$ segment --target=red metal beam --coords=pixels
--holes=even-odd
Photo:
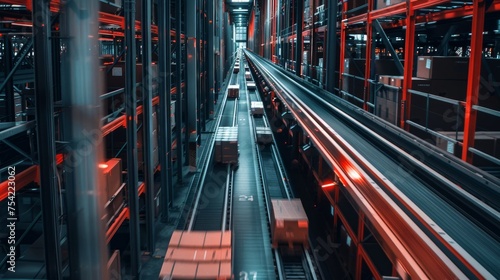
[[[337,207],[336,207],[335,211],[340,219],[353,243],[357,245],[359,244],[359,241],[356,232],[352,229],[344,215],[343,215],[341,210]]]
[[[128,220],[130,216],[128,207],[124,207],[118,216],[115,220],[109,227],[106,233],[107,243],[109,243],[120,227],[127,218]]]
[[[139,185],[138,190],[138,196],[140,196],[145,193],[146,187],[144,182],[143,182]]]
[[[107,124],[102,127],[102,135],[103,137],[114,131],[120,127],[124,126],[125,122],[125,117],[124,115],[119,117]]]
[[[348,18],[347,23],[348,26],[358,24],[364,23],[368,21],[369,16],[370,15],[366,13],[351,17]]]
[[[475,0],[473,6],[471,45],[468,74],[467,92],[465,108],[465,116],[464,135],[462,155],[462,160],[472,163],[473,154],[468,151],[468,147],[474,147],[477,113],[478,112],[471,107],[478,104],[479,88],[480,82],[482,53],[483,35],[485,16],[485,0]]]
[[[15,189],[16,193],[18,191],[30,183],[37,180],[38,174],[38,166],[34,165],[21,172],[17,173],[15,177],[15,181],[13,181],[15,184]],[[0,183],[0,201],[1,201],[7,198],[9,193],[9,181],[7,180],[5,181]]]
[[[408,92],[412,87],[413,67],[414,62],[415,36],[415,11],[412,6],[413,5],[411,2],[409,7],[407,7],[407,11],[406,22],[407,26],[406,30],[404,55],[405,59],[404,76],[402,95],[400,107],[400,127],[404,129],[404,128],[409,129],[405,121],[410,118],[411,96]]]
[[[366,252],[363,247],[363,243],[358,246],[358,257],[361,257],[361,260],[364,260],[371,272],[375,280],[381,280],[382,278],[376,266],[372,261]],[[357,271],[358,274],[361,270],[359,270],[359,272]]]
[[[406,2],[403,2],[398,4],[392,5],[386,8],[380,9],[375,10],[370,12],[370,16],[372,20],[375,19],[383,18],[392,16],[396,15],[405,14],[406,10]]]

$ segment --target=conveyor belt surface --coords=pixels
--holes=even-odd
[[[239,167],[234,176],[232,216],[233,242],[233,272],[236,279],[276,279],[273,262],[271,247],[267,222],[267,213],[265,212],[264,201],[261,190],[256,177],[257,171],[255,167],[255,161],[253,137],[250,125],[246,90],[240,90],[238,117],[239,137],[238,136],[240,154],[239,159]],[[240,79],[240,89],[245,89],[241,86],[244,83],[242,73]]]
[[[198,206],[192,230],[200,230],[204,231],[211,230],[221,230],[222,228],[223,211],[225,211],[224,207],[224,203],[227,173],[227,166],[219,164],[212,163],[207,172],[207,174]]]
[[[280,81],[304,103],[322,119],[371,164],[376,167],[379,171],[435,222],[477,261],[496,277],[500,279],[500,268],[498,264],[500,259],[500,242],[479,227],[470,219],[460,211],[451,206],[444,198],[439,196],[432,190],[435,186],[429,185],[409,171],[403,168],[401,162],[396,161],[370,142],[372,141],[358,131],[347,125],[345,121],[322,105],[294,82],[290,82],[288,77],[269,63],[259,59],[276,79]],[[393,197],[392,193],[385,191],[389,196]],[[448,256],[454,261],[454,256]]]
[[[233,126],[234,110],[237,101],[228,99],[226,102],[226,105],[224,109],[223,114],[221,118],[220,126],[227,127]]]
[[[272,146],[266,146],[260,151],[261,155],[262,167],[263,174],[267,189],[268,189],[268,193],[271,199],[282,198],[286,198],[286,194],[284,190],[284,186],[282,186],[282,178],[279,177],[275,162],[273,158],[272,150]]]

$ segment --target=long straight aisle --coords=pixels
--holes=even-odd
[[[253,131],[250,120],[247,91],[242,70],[238,75],[238,79],[240,86],[240,92],[238,116],[238,136],[240,156],[239,157],[239,167],[234,176],[232,219],[233,233],[233,272],[236,279],[276,279],[270,243],[269,233],[262,189],[256,178],[257,171],[255,157],[256,159]]]

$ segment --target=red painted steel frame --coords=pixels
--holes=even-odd
[[[31,166],[25,170],[16,174],[15,185],[16,191],[18,191],[25,186],[30,183],[34,181],[35,178],[37,178],[38,170],[38,166]],[[5,181],[0,183],[0,202],[8,197],[8,193],[9,181]]]
[[[408,93],[408,90],[412,88],[413,66],[414,62],[415,38],[415,11],[413,8],[413,4],[411,1],[407,9],[407,17],[406,24],[407,22],[406,30],[404,55],[405,59],[404,76],[404,80],[402,93],[402,97],[400,106],[401,110],[400,117],[400,127],[409,130],[409,128],[405,121],[410,118],[411,98],[411,94]]]
[[[473,106],[478,104],[479,87],[480,81],[481,67],[482,51],[483,35],[485,16],[485,0],[475,0],[473,4],[472,30],[471,41],[471,48],[470,53],[468,74],[467,93],[465,108],[465,116],[464,135],[462,155],[462,160],[472,163],[472,154],[468,150],[469,147],[474,147],[474,143],[477,117],[477,111],[472,108]]]
[[[128,207],[124,207],[118,216],[115,220],[109,227],[107,230],[106,234],[107,242],[108,244],[110,242],[112,238],[126,219],[129,219],[130,215]]]

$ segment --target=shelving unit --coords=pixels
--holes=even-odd
[[[359,0],[337,1],[284,0],[280,1],[258,1],[249,26],[249,48],[261,56],[270,60],[292,73],[328,91],[396,126],[443,149],[443,153],[450,153],[494,176],[500,177],[500,134],[498,124],[500,116],[500,78],[498,74],[500,33],[497,22],[500,17],[500,1],[483,1],[416,0],[404,1]],[[343,260],[343,268],[355,279],[401,275],[402,268],[391,261],[386,252],[374,237],[375,233],[364,214],[341,187],[325,183],[337,179],[318,176],[315,165],[318,160],[312,160],[302,152],[304,164],[313,172],[318,186],[324,186],[323,192],[332,208],[333,230],[334,239],[341,244],[339,250]],[[444,58],[433,63],[448,75],[431,75],[433,60],[436,56]],[[260,19],[268,10],[273,15],[267,25]],[[269,41],[266,29],[274,30]]]
[[[82,65],[82,88],[95,93],[105,115],[101,120],[99,133],[91,133],[89,141],[104,151],[104,156],[97,152],[94,159],[118,157],[125,161],[131,156],[130,139],[145,138],[138,142],[145,163],[153,147],[147,145],[165,146],[162,152],[170,157],[160,157],[152,166],[135,160],[133,165],[124,164],[123,175],[125,186],[123,205],[105,230],[107,244],[119,233],[129,235],[131,263],[127,273],[138,276],[140,250],[154,251],[156,221],[161,218],[168,222],[169,209],[172,205],[174,174],[181,182],[187,136],[191,132],[188,123],[194,115],[178,109],[187,107],[188,94],[200,91],[199,101],[192,110],[197,112],[201,131],[213,110],[215,92],[220,89],[223,77],[215,77],[205,61],[212,56],[212,68],[224,73],[221,61],[214,61],[216,50],[207,47],[208,18],[214,23],[215,9],[211,7],[213,14],[208,15],[209,4],[200,2],[194,6],[199,15],[194,22],[186,23],[188,10],[183,1],[135,1],[135,7],[127,6],[128,1],[83,1],[78,4],[90,11],[95,7],[96,36],[87,37],[95,43],[94,58],[99,55],[100,68],[92,70],[102,78],[88,83],[86,67],[94,62]],[[0,0],[0,18],[2,25],[0,32],[0,63],[5,70],[0,75],[1,92],[5,89],[7,100],[0,99],[0,105],[6,104],[6,110],[1,109],[0,120],[0,176],[0,203],[6,203],[8,183],[3,170],[10,166],[17,166],[16,193],[21,209],[25,207],[21,202],[29,198],[42,203],[44,227],[18,228],[19,232],[31,230],[37,235],[45,233],[44,244],[46,249],[44,277],[61,280],[62,275],[72,275],[79,269],[74,265],[82,262],[80,251],[93,249],[76,240],[77,230],[94,212],[90,211],[85,217],[72,214],[72,206],[80,203],[72,193],[77,187],[93,189],[95,194],[106,186],[80,186],[83,182],[71,178],[72,171],[83,167],[72,162],[81,147],[69,147],[72,140],[67,135],[72,126],[71,108],[76,108],[66,91],[68,82],[61,77],[72,73],[61,69],[81,71],[73,66],[85,57],[72,53],[73,65],[68,61],[69,51],[74,51],[73,39],[79,40],[88,36],[64,37],[79,19],[82,26],[90,26],[78,13],[82,10],[69,10],[65,2],[58,0],[33,1],[29,0]],[[156,125],[175,123],[165,136],[151,130],[152,114],[157,114]],[[51,241],[64,237],[71,244],[72,250],[62,258],[60,243]],[[196,40],[196,53],[189,52],[187,32],[193,26],[197,27],[197,33],[188,35]],[[130,83],[134,75],[127,67],[126,56],[137,61],[135,83]],[[41,73],[51,73],[44,78],[48,85],[36,84],[36,98],[44,100],[43,106],[35,98],[35,79]],[[49,20],[51,24],[42,25],[31,20],[33,12],[42,20]],[[37,141],[41,137],[48,148],[43,151],[37,149]],[[191,78],[198,79],[196,88],[187,85]],[[24,217],[19,221],[39,224],[39,221]],[[104,256],[105,245],[92,253]],[[139,237],[139,219],[146,232]],[[189,72],[188,65],[197,65],[196,72]],[[101,229],[96,226],[90,228],[89,234]],[[140,133],[129,133],[135,125]],[[91,170],[92,159],[84,163]],[[41,94],[42,88],[54,96]],[[92,225],[99,225],[97,214]],[[171,100],[175,100],[176,108],[171,108]],[[31,240],[23,239],[23,248]],[[14,92],[22,98],[13,100]],[[75,35],[84,30],[75,28]],[[188,62],[188,55],[197,59]],[[140,182],[137,188],[127,188]],[[128,227],[121,227],[128,219]],[[177,156],[171,154],[177,149]],[[140,244],[148,244],[143,249]],[[177,166],[176,170],[169,164]]]

